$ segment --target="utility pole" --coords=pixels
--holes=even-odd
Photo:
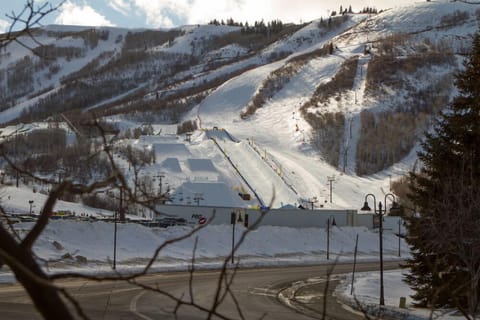
[[[352,138],[352,127],[353,117],[352,115],[349,119],[349,134],[351,140]]]
[[[204,200],[205,199],[201,196],[204,194],[200,193],[195,193],[194,196],[193,200],[196,202],[197,206],[199,206],[200,200]]]
[[[309,203],[311,206],[311,210],[314,210],[314,204],[318,202],[317,196],[316,198],[315,196],[313,197],[309,200],[306,202]]]
[[[18,157],[17,142],[18,144],[17,140],[18,130],[20,130],[16,128],[15,133],[14,141],[15,153],[15,163],[17,166]],[[19,186],[19,172],[18,170],[14,170],[16,171],[16,188],[20,187]]]
[[[162,195],[162,179],[166,176],[162,173],[161,173],[158,175],[154,177],[159,178],[159,195]]]
[[[343,173],[345,173],[346,172],[346,168],[348,160],[348,146],[344,146],[343,155]]]
[[[120,222],[125,222],[125,213],[123,209],[123,191],[124,189],[122,185],[120,188],[119,210],[120,216]]]
[[[330,203],[332,203],[332,194],[333,186],[333,182],[335,182],[335,176],[328,176],[327,178],[330,188]]]

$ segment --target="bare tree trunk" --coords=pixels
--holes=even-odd
[[[8,264],[18,280],[28,293],[37,309],[45,319],[73,319],[71,312],[68,309],[66,303],[62,299],[60,295],[59,289],[54,286],[50,282],[48,275],[44,273],[35,260],[29,249],[17,244],[10,234],[0,225],[0,241],[2,244],[2,251],[0,255]]]

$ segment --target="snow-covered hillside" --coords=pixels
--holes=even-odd
[[[0,123],[6,124],[16,119],[24,122],[31,118],[40,127],[41,121],[75,109],[94,112],[119,128],[120,133],[148,124],[154,127],[154,134],[117,143],[155,151],[156,163],[145,168],[143,174],[147,176],[162,176],[164,188],[169,188],[176,204],[194,204],[196,199],[205,205],[249,207],[268,204],[272,198],[274,207],[312,203],[316,206],[358,209],[366,193],[374,193],[381,199],[390,189],[390,182],[411,170],[416,159],[417,142],[424,127],[419,123],[410,149],[399,159],[373,174],[357,176],[359,153],[365,142],[361,139],[362,111],[368,110],[377,116],[383,112],[400,112],[398,106],[412,103],[413,95],[435,90],[429,87],[434,82],[441,82],[457,71],[474,34],[478,29],[480,6],[461,2],[433,1],[384,11],[378,14],[354,14],[335,18],[330,22],[327,17],[299,26],[286,26],[281,33],[246,37],[237,26],[190,26],[169,30],[129,30],[113,28],[86,28],[51,26],[38,30],[36,39],[48,47],[47,53],[56,55],[48,64],[20,45],[14,44],[0,55],[0,86],[6,94],[0,96]],[[391,83],[386,81],[372,89],[369,71],[378,56],[393,57],[399,61],[439,48],[447,50],[454,61],[400,70]],[[333,166],[324,151],[317,145],[321,136],[307,116],[338,113],[345,117],[341,137],[337,137],[338,161]],[[344,62],[357,58],[356,70],[351,70],[353,85],[327,97],[325,102],[311,102],[313,97],[339,74]],[[199,127],[186,142],[185,135],[175,136],[176,124],[192,120]],[[240,117],[247,107],[263,91],[263,102],[250,117]],[[2,138],[18,130],[18,126],[0,128]],[[430,94],[453,96],[454,88],[446,85],[444,90]],[[237,196],[239,192],[251,194],[252,199],[244,200]],[[320,50],[330,45],[332,51],[327,55]],[[35,47],[36,43],[26,38],[26,44]],[[128,164],[122,162],[129,178]],[[223,135],[212,137],[214,130]]]

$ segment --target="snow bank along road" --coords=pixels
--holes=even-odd
[[[238,301],[245,319],[265,319],[285,320],[296,319],[307,319],[322,312],[324,286],[328,271],[333,265],[319,265],[302,267],[248,269],[238,270],[232,285],[233,293]],[[176,305],[171,299],[123,282],[101,282],[73,279],[59,282],[58,284],[65,287],[80,303],[88,317],[92,319],[176,319],[172,313]],[[0,289],[0,314],[7,319],[41,319],[22,287],[15,285],[2,285]],[[183,296],[186,301],[190,300],[189,285],[189,273],[184,272],[150,274],[138,280],[142,283],[156,287],[177,297]],[[219,275],[219,271],[200,271],[195,273],[192,279],[194,302],[210,309]],[[327,298],[327,316],[337,319],[363,319],[363,317],[349,308],[336,302],[329,291]],[[217,310],[228,318],[239,319],[239,315],[231,297],[227,296],[224,302]],[[182,306],[178,312],[178,319],[205,319],[207,314],[188,306]],[[333,274],[347,273],[353,269],[351,264],[340,264],[333,267]],[[378,263],[363,263],[357,265],[357,271],[369,271],[378,269]],[[387,269],[398,268],[398,261],[384,264]],[[319,279],[318,282],[301,285],[307,278]],[[335,281],[333,276],[330,288],[334,289]],[[294,294],[296,299],[289,299],[290,294]]]

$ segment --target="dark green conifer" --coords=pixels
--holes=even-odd
[[[409,236],[407,240],[412,249],[412,258],[406,263],[411,273],[404,279],[415,291],[414,298],[418,305],[428,307],[455,306],[466,315],[478,312],[480,289],[480,115],[480,31],[474,37],[471,53],[465,62],[463,71],[456,76],[457,95],[446,110],[440,115],[432,132],[426,135],[419,157],[423,164],[421,171],[411,173],[411,200],[415,204],[418,214],[409,220]]]

